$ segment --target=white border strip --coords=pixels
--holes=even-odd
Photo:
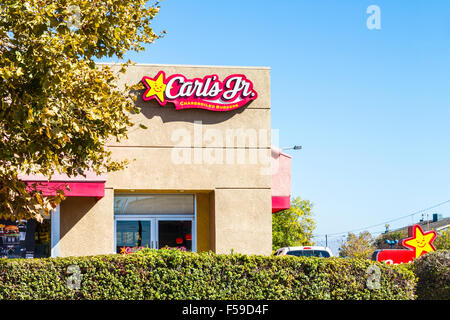
[[[60,236],[60,205],[58,205],[56,209],[51,212],[51,257],[59,257],[60,255],[60,248],[59,244]]]

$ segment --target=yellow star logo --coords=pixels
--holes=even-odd
[[[412,237],[403,240],[403,245],[412,249],[415,251],[415,256],[416,258],[427,252],[431,252],[436,251],[432,243],[436,237],[436,231],[429,231],[424,233],[422,229],[419,225],[415,225],[411,228],[413,228]]]
[[[122,254],[123,253],[124,254],[128,253],[126,251],[126,247],[122,247],[120,248],[121,250],[120,254],[121,253]]]
[[[144,101],[145,100],[149,100],[154,97],[157,97],[160,103],[164,105],[165,104],[164,97],[164,92],[166,88],[166,84],[164,82],[165,74],[161,70],[155,78],[143,77],[142,81],[146,87],[147,89],[143,96]]]

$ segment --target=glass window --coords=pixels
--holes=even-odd
[[[195,208],[195,195],[189,194],[116,194],[114,201],[114,209],[116,225],[116,231],[115,240],[117,253],[132,253],[144,247],[156,249],[167,247],[188,251],[195,250],[195,237],[193,227]]]
[[[118,220],[116,226],[116,253],[130,253],[145,247],[151,247],[150,241],[151,235],[150,221],[142,221],[136,220],[132,221],[128,221]]]
[[[324,250],[315,250],[314,252],[315,256],[319,257],[323,257],[325,258],[330,257],[330,256],[329,252],[328,252]]]
[[[180,249],[184,251],[192,251],[192,221],[179,221],[181,220],[168,221],[158,220],[158,247],[163,248],[167,247]]]
[[[295,251],[291,251],[287,252],[287,255],[299,256],[312,257],[330,257],[330,253],[324,250],[293,250]]]
[[[34,257],[36,258],[51,257],[51,219],[45,219],[42,223],[35,221],[35,248]]]
[[[185,195],[172,194],[126,195],[116,194],[114,201],[114,214],[131,214],[135,215],[148,214],[187,214],[194,215],[194,195],[187,194]]]
[[[33,258],[50,257],[51,252],[51,224],[50,219],[44,219],[42,223],[40,223],[33,219],[28,220],[13,221],[8,220],[0,220],[0,257],[15,258]]]

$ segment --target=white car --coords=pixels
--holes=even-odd
[[[306,256],[307,257],[322,257],[326,258],[334,256],[333,255],[330,249],[326,247],[316,246],[301,246],[297,247],[285,247],[281,248],[274,253],[278,256],[281,255]]]

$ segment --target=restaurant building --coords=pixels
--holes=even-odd
[[[51,195],[61,186],[68,185],[67,197],[43,225],[37,226],[35,222],[16,224],[29,227],[21,237],[34,239],[22,244],[22,257],[53,256],[75,256],[133,252],[143,247],[156,248],[172,247],[195,252],[212,251],[220,253],[272,254],[272,213],[290,207],[290,157],[271,145],[270,67],[232,67],[208,66],[152,65],[138,64],[128,68],[127,73],[120,78],[121,85],[142,82],[145,88],[139,94],[137,105],[141,112],[131,115],[134,126],[128,130],[128,140],[108,142],[108,147],[116,160],[129,159],[129,166],[124,170],[100,176],[88,172],[85,178],[55,175],[50,183],[40,176],[23,176],[22,179],[30,183],[39,182],[44,195]],[[37,240],[42,234],[47,241],[47,248],[37,250],[44,245]],[[43,226],[47,226],[45,230],[39,233]]]

